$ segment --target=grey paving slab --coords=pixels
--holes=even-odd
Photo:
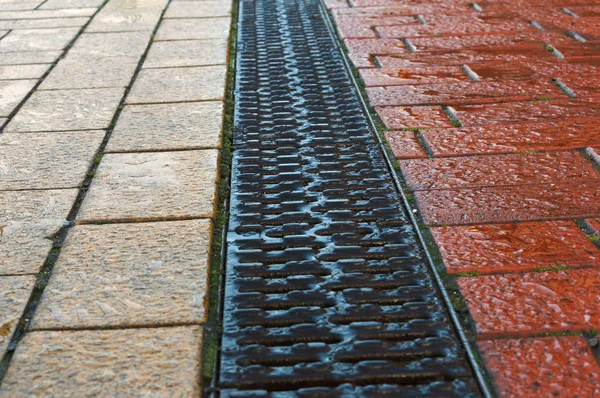
[[[24,310],[32,290],[35,283],[35,276],[0,276],[0,356],[3,356]]]
[[[221,144],[221,136],[223,116],[223,106],[221,102],[201,102],[197,103],[160,104],[150,105],[131,105],[125,106],[120,116],[106,148],[106,152],[126,152],[210,148],[219,148]]]
[[[33,189],[49,189],[78,187],[82,184],[91,163],[105,135],[105,131],[91,131],[87,132],[33,133],[27,134],[13,134],[9,133],[0,135],[0,190]]]
[[[8,372],[0,390],[0,398],[16,398],[36,396],[87,397],[200,397],[200,372],[202,329],[198,326],[145,329],[68,331],[48,331],[28,333],[17,348]]]
[[[226,64],[227,60],[228,47],[228,43],[227,39],[209,39],[205,40],[191,40],[175,41],[157,42],[153,43],[143,65],[144,68],[170,67],[194,66]]]
[[[92,130],[108,128],[124,92],[123,88],[102,88],[104,89],[35,91],[5,129],[6,132],[66,131],[73,130]]]
[[[183,40],[228,38],[231,21],[229,17],[221,18],[173,19],[167,19],[163,20],[159,28],[155,37],[156,41],[165,40]]]
[[[12,21],[11,29],[42,29],[51,28],[74,27],[81,27],[89,21],[90,17],[76,17],[72,18],[54,18],[42,19],[20,20]],[[0,21],[0,25],[1,23],[4,21]]]
[[[65,59],[58,63],[58,64],[40,86],[39,89],[43,90],[52,89],[86,89],[93,88],[126,87],[130,82],[138,65],[139,60],[132,57],[94,58],[80,57],[76,55],[69,54]]]
[[[77,223],[84,223],[98,221],[117,221],[130,220],[143,221],[191,218],[208,218],[214,216],[217,174],[218,150],[204,150],[198,151],[106,154],[102,160],[80,211]]]
[[[25,19],[59,18],[62,17],[80,17],[91,16],[98,10],[95,8],[77,8],[73,9],[49,10],[12,11],[0,11],[0,20]]]
[[[101,327],[106,326],[142,326],[178,323],[197,323],[205,321],[205,301],[212,229],[211,220],[203,220],[126,224],[110,224],[98,226],[77,226],[69,233],[33,321],[32,329]]]
[[[162,9],[121,10],[102,9],[86,29],[87,32],[112,32],[135,31],[153,31],[161,16]]]
[[[215,66],[193,67],[188,68],[142,69],[138,75],[130,92],[126,99],[126,103],[132,104],[176,102],[211,100],[222,100],[224,96],[224,91],[226,79],[226,66]]]
[[[40,64],[38,65],[10,65],[0,66],[0,80],[28,79],[38,79],[49,69],[50,65],[46,64]]]
[[[2,80],[0,83],[0,116],[8,117],[11,113],[19,104],[31,90],[37,82],[37,80]]]
[[[231,1],[214,0],[206,0],[201,2],[196,2],[192,1],[188,2],[179,2],[170,4],[165,14],[165,18],[193,18],[216,17],[226,17],[231,15],[232,3]]]
[[[7,52],[41,51],[58,50],[63,50],[75,37],[79,30],[76,28],[58,28],[54,29],[40,29],[18,30],[11,31],[7,36],[0,40],[0,53]]]
[[[132,59],[139,59],[146,49],[151,36],[151,32],[115,32],[111,33],[98,33],[82,34],[69,52],[69,56],[82,56],[102,58],[103,57],[129,57]]]
[[[39,7],[40,10],[63,9],[86,8],[97,8],[101,6],[104,0],[48,0]]]
[[[46,64],[55,62],[62,53],[61,51],[32,51],[30,52],[6,52],[1,54],[0,59],[0,65],[18,65],[41,64]]]
[[[0,191],[0,201],[3,205],[0,211],[0,275],[29,274],[37,273],[42,266],[52,245],[52,238],[64,225],[77,196],[78,190],[74,189],[65,189],[61,190],[19,191]]]

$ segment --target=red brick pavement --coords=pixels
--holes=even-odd
[[[384,133],[396,157],[400,160],[401,172],[439,248],[448,273],[455,276],[469,308],[485,362],[501,397],[600,396],[600,367],[585,339],[600,328],[600,67],[600,5],[591,0],[488,0],[472,2],[464,0],[326,0],[351,58],[364,81],[370,101],[389,130]],[[573,335],[562,337],[538,337],[548,333]]]

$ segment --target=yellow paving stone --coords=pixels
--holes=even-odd
[[[35,19],[31,19],[15,20],[10,28],[14,30],[25,29],[44,29],[51,28],[74,27],[81,27],[89,21],[90,17],[75,17],[71,18],[55,18]]]
[[[215,209],[218,155],[217,149],[196,151],[108,154],[104,156],[80,210],[78,223],[103,221],[144,220],[163,220],[189,218],[213,218]]]
[[[0,80],[31,79],[37,79],[41,77],[48,69],[50,65],[44,64],[37,65],[10,65],[0,66]]]
[[[96,8],[73,8],[71,9],[49,10],[38,10],[16,11],[0,11],[0,20],[25,19],[59,18],[62,17],[81,17],[93,15],[97,10]]]
[[[54,90],[49,91],[43,90],[34,92],[33,94],[15,116],[5,130],[9,132],[63,131],[104,129],[108,128],[123,96],[125,88],[102,88],[100,89]]]
[[[52,63],[61,55],[61,51],[32,51],[30,52],[13,52],[3,53],[0,57],[0,65],[17,65],[40,64],[48,64]]]
[[[4,80],[0,82],[0,116],[8,117],[13,111],[31,90],[37,82],[37,80]]]
[[[224,96],[227,69],[225,65],[194,67],[186,68],[142,69],[136,79],[131,91],[126,99],[126,103],[131,104],[157,103],[216,100],[222,100]]]
[[[231,22],[230,17],[212,18],[168,19],[163,20],[155,37],[155,41],[168,40],[179,40],[228,38]]]
[[[69,397],[198,397],[200,392],[200,370],[202,329],[198,326],[146,329],[66,331],[44,331],[28,333],[18,346],[5,379],[0,389],[0,398],[37,397],[44,396]]]
[[[42,4],[39,8],[41,10],[62,9],[83,8],[97,8],[103,4],[104,0],[48,0]]]
[[[205,318],[205,297],[207,290],[207,275],[212,228],[211,220],[198,220],[147,223],[77,226],[69,233],[33,321],[32,329],[77,328],[112,326],[135,326],[202,322]]]
[[[157,42],[153,43],[143,65],[144,68],[195,66],[226,64],[227,60],[228,46],[227,39],[189,40]]]
[[[147,47],[151,37],[151,32],[110,32],[106,33],[85,33],[80,36],[69,52],[69,56],[76,56],[92,58],[113,57],[127,57],[138,60],[143,54]]]
[[[223,116],[223,105],[220,101],[210,102],[166,104],[138,105],[131,105],[125,106],[120,116],[106,148],[106,152],[128,152],[158,150],[196,149],[205,148],[219,148],[221,144],[221,136]]]
[[[87,89],[94,88],[127,87],[132,79],[139,62],[139,58],[129,57],[95,58],[90,58],[70,54],[57,65],[39,87],[40,90],[55,89]]]
[[[201,2],[182,2],[170,4],[165,14],[164,18],[194,18],[217,17],[225,17],[231,15],[232,1],[224,0],[205,0]]]
[[[0,357],[3,356],[28,301],[35,282],[35,276],[0,276]]]
[[[90,165],[105,135],[104,131],[88,131],[84,132],[75,132],[14,134],[10,133],[0,135],[0,190],[73,188],[80,186],[83,182]]]
[[[43,264],[52,245],[52,238],[64,225],[77,196],[78,191],[74,189],[56,190],[16,191],[0,192],[0,202],[2,206],[0,210],[0,275],[25,274],[37,273]]]
[[[72,40],[78,32],[79,28],[54,28],[52,29],[36,29],[14,30],[0,40],[0,53],[9,52],[36,51],[63,50]]]

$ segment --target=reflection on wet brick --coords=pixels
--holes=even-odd
[[[600,368],[584,338],[577,336],[554,337],[484,341],[479,343],[482,352],[487,366],[494,378],[501,397],[591,397],[600,396]]]
[[[456,114],[462,125],[466,127],[475,126],[484,126],[489,127],[490,121],[496,124],[540,123],[550,119],[558,119],[557,122],[568,120],[565,127],[569,125],[573,120],[596,118],[600,118],[600,108],[596,106],[588,99],[561,99],[550,101],[546,100],[515,102],[472,105],[459,105],[454,107]]]
[[[542,222],[465,226],[432,228],[431,231],[439,248],[448,271],[451,274],[476,271],[481,274],[507,272],[526,271],[559,266],[579,267],[600,266],[600,251],[582,232],[573,221],[556,221],[552,222]]]
[[[457,279],[474,321],[480,337],[490,337],[509,334],[524,335],[526,334],[567,330],[573,331],[600,328],[600,307],[597,302],[600,295],[600,269],[594,268],[568,271],[497,275]]]
[[[526,221],[594,217],[600,215],[600,185],[597,181],[584,181],[513,187],[488,187],[473,189],[462,189],[419,191],[415,193],[424,221],[429,225],[462,225],[488,223],[503,223],[517,221]]]
[[[386,107],[375,107],[376,111],[388,128],[395,130],[410,128],[433,128],[452,127],[452,123],[440,106],[425,106],[399,107],[390,106]]]
[[[506,125],[496,124],[489,126],[481,126],[469,128],[424,130],[423,134],[433,152],[434,156],[452,156],[472,154],[482,154],[505,153],[520,151],[543,150],[560,150],[576,148],[583,148],[587,146],[600,144],[600,126],[596,123],[585,123],[571,122],[567,124],[557,123],[549,123],[514,125]]]
[[[361,76],[366,86],[383,86],[406,85],[423,84],[446,83],[452,83],[464,81],[469,81],[469,78],[458,65],[453,67],[415,68],[387,68],[383,69],[377,68],[368,68],[360,69]]]
[[[514,186],[530,184],[547,184],[577,180],[596,180],[600,182],[600,174],[593,166],[581,153],[574,151],[567,152],[544,152],[529,154],[517,154],[490,156],[478,156],[404,161],[400,162],[403,175],[408,185],[411,190],[447,189],[458,188],[492,186]]]
[[[445,104],[449,105],[458,104],[468,104],[485,103],[510,100],[519,101],[543,97],[558,98],[567,96],[561,90],[549,81],[539,80],[526,80],[528,81],[478,82],[468,82],[406,86],[397,87],[397,86],[367,88],[370,101],[374,106],[395,105]]]
[[[409,131],[391,131],[384,134],[394,154],[398,159],[421,158],[426,158],[427,156],[423,148],[415,136],[415,132]]]

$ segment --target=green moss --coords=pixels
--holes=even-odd
[[[459,277],[475,277],[480,276],[479,272],[477,270],[473,270],[475,271],[461,272],[457,273],[456,275]]]
[[[536,267],[534,270],[534,272],[545,272],[558,271],[562,271],[571,269],[572,268],[566,265],[553,265],[555,266],[545,267]]]

